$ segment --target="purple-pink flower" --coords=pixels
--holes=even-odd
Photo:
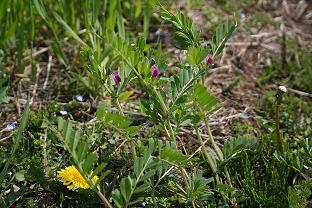
[[[152,77],[158,77],[160,72],[159,69],[155,63],[151,68]]]
[[[117,71],[116,71],[112,73],[113,78],[116,85],[118,85],[121,81],[121,79]]]
[[[212,55],[210,54],[209,53],[205,60],[207,64],[212,65],[214,64],[214,59]]]

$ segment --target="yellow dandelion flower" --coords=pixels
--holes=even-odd
[[[59,181],[66,185],[69,190],[75,190],[79,188],[87,189],[91,187],[89,185],[87,182],[76,168],[74,165],[64,168],[66,169],[62,169],[56,173]],[[99,179],[98,176],[95,176],[91,179],[95,182]],[[92,175],[92,172],[91,173]]]

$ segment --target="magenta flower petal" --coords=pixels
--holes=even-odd
[[[207,59],[205,59],[207,64],[212,65],[214,64],[214,59],[212,55],[210,54],[205,58]]]
[[[121,81],[121,79],[117,71],[116,71],[112,73],[113,78],[116,85],[118,85]]]
[[[160,72],[159,69],[156,64],[154,64],[151,69],[152,77],[158,77]]]

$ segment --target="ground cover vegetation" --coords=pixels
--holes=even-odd
[[[239,1],[212,1],[96,0],[54,0],[2,0],[0,7],[0,207],[228,207],[310,207],[312,199],[312,107],[311,102],[312,78],[311,36],[305,31],[311,28],[312,6],[307,2],[249,0]],[[296,9],[296,14],[289,13],[289,9]]]

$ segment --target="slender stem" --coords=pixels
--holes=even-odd
[[[218,146],[215,142],[215,141],[212,135],[210,127],[208,121],[208,120],[205,116],[205,124],[208,134],[209,138],[211,142],[212,146],[221,162],[225,161],[224,160],[223,154],[219,147]],[[224,171],[227,181],[228,185],[230,185],[232,188],[232,184],[231,179],[229,173],[227,169],[227,166],[226,168],[225,166]]]
[[[111,204],[102,193],[99,189],[98,187],[94,189],[96,190],[95,191],[96,193],[101,199],[108,208],[113,208],[113,206]]]
[[[277,141],[279,145],[279,149],[282,155],[284,154],[284,144],[280,131],[279,121],[279,117],[280,105],[278,104],[277,103],[275,111],[275,115],[276,131],[275,129]]]
[[[131,151],[134,159],[135,157],[136,159],[136,152],[135,145],[133,141],[134,140],[130,140]]]
[[[100,187],[98,186],[94,187],[94,184],[95,184],[93,180],[89,178],[88,177],[84,172],[81,166],[78,166],[76,167],[80,174],[88,184],[91,187],[93,187],[92,190],[94,190],[96,193],[108,208],[113,208],[113,207],[110,203],[106,198],[102,192],[100,191]],[[76,164],[80,163],[79,162],[78,160],[74,158]]]
[[[169,120],[168,119],[167,124],[168,122],[169,132],[165,124],[164,125],[165,130],[167,134],[167,136],[173,140],[176,146],[177,147],[178,147],[176,141],[175,134],[173,130]],[[183,168],[181,168],[181,172],[182,176],[183,179],[185,184],[188,185],[188,177],[186,173],[186,170]]]
[[[205,148],[205,145],[202,139],[200,134],[199,129],[198,127],[195,127],[196,134],[202,148],[202,150],[206,158],[208,163],[210,166],[212,170],[214,175],[217,173],[217,168],[214,162],[210,156],[207,152]]]
[[[169,128],[169,132],[170,132],[168,136],[172,139],[177,147],[178,147],[177,142],[176,144],[176,139],[174,131],[169,120],[168,119],[167,124]]]
[[[181,168],[180,172],[181,172],[182,177],[186,186],[188,185],[188,176],[186,172],[185,168]]]
[[[149,86],[138,71],[137,70],[128,60],[121,52],[115,49],[120,56],[122,57],[125,62],[133,71],[137,77],[143,84],[146,88],[149,88]],[[157,88],[151,87],[151,89],[159,102],[163,111],[167,114],[169,112],[168,108],[165,103],[163,99],[159,93],[156,89]]]
[[[201,79],[202,85],[205,85],[205,76],[202,76]]]
[[[154,191],[156,190],[153,189],[151,193],[152,197],[152,199],[153,203],[156,208],[158,207],[157,202]]]
[[[233,187],[230,175],[226,166],[224,167],[224,171],[227,181],[228,185],[232,187]]]
[[[223,159],[223,154],[222,152],[215,142],[215,141],[212,135],[211,130],[209,125],[208,120],[209,119],[205,118],[205,124],[208,134],[210,141],[212,145],[212,146],[216,152],[217,155],[221,162],[222,161],[223,163],[224,157]]]
[[[152,90],[161,106],[162,110],[166,113],[164,114],[168,114],[169,111],[168,108],[160,94],[156,89],[157,88],[152,87]]]
[[[116,103],[121,115],[125,116],[124,115],[124,114],[120,103],[118,98],[117,97]]]
[[[103,85],[106,90],[109,94],[112,94],[112,92],[106,84]]]
[[[132,155],[134,159],[136,156],[136,151],[134,143],[132,139],[127,136],[128,141],[129,140],[131,148]],[[118,100],[117,98],[116,103],[120,112],[120,114],[124,116],[124,111],[123,113],[122,107],[119,101],[119,98]]]

